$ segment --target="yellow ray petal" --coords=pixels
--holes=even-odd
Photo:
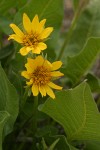
[[[19,27],[14,24],[10,24],[10,26],[16,34],[17,35],[21,37],[25,36],[24,35],[22,31],[18,28]]]
[[[62,88],[62,87],[57,85],[52,82],[49,82],[48,84],[51,88],[61,90]]]
[[[41,42],[39,43],[37,44],[39,45],[37,45],[40,50],[44,50],[48,47],[47,46],[45,43]]]
[[[44,39],[48,37],[53,30],[53,27],[49,27],[45,29],[44,29],[40,36],[40,39]]]
[[[39,94],[39,90],[37,85],[33,84],[32,88],[32,92],[34,96],[37,96]]]
[[[52,65],[48,60],[45,60],[43,64],[43,66],[45,66],[47,68],[51,71]]]
[[[60,68],[62,64],[62,62],[60,61],[55,61],[57,62],[53,62],[52,65],[52,67],[53,65],[52,70],[56,70]]]
[[[38,66],[42,66],[42,65],[44,61],[45,60],[41,57],[43,56],[37,56],[35,60],[34,58],[33,60],[30,58],[26,59],[28,60],[28,63],[25,64],[25,68],[26,67],[28,72],[31,73],[35,72],[34,71],[37,67]]]
[[[22,71],[21,74],[21,76],[25,77],[26,79],[30,79],[30,76],[27,71]]]
[[[33,59],[29,58],[26,60],[28,61],[25,65],[25,66],[27,69],[28,73],[33,73],[36,67],[35,61]]]
[[[43,65],[44,61],[45,61],[43,57],[40,55],[41,56],[37,56],[35,60],[35,63],[39,65]]]
[[[32,53],[39,54],[40,54],[41,51],[39,47],[37,47],[39,46],[35,47],[32,49]]]
[[[31,79],[30,81],[25,83],[29,86],[33,84],[33,81]]]
[[[33,33],[37,31],[38,29],[39,22],[38,15],[35,15],[35,16],[32,21],[32,29]]]
[[[39,35],[42,31],[43,31],[46,20],[47,19],[42,19],[44,20],[41,20],[38,26],[38,31],[37,31]]]
[[[23,42],[22,38],[15,34],[13,34],[9,36],[8,40],[13,39],[19,43],[23,43]]]
[[[44,86],[40,86],[39,88],[40,94],[41,92],[42,97],[45,96],[46,96],[46,92]]]
[[[51,76],[55,77],[59,77],[65,75],[59,71],[53,71],[52,73],[51,71]]]
[[[28,16],[24,13],[23,16],[23,24],[24,28],[28,34],[29,33],[31,32],[31,22]]]
[[[32,73],[34,72],[33,66],[32,68],[27,62],[25,65],[26,69],[27,67],[27,72],[31,74]]]
[[[34,64],[34,59],[30,58],[27,58],[27,62],[32,65]]]
[[[22,47],[19,52],[22,56],[24,56],[28,54],[30,52],[25,48],[27,47]]]
[[[34,49],[33,46],[30,46],[26,47],[27,51],[30,51]]]
[[[45,86],[46,93],[52,98],[54,99],[55,97],[55,95],[53,91],[49,86]]]
[[[41,55],[39,56],[37,56],[35,60],[35,64],[38,66],[42,66],[45,60]]]

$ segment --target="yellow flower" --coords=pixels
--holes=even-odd
[[[46,94],[47,94],[54,99],[55,97],[53,90],[51,88],[55,89],[60,90],[63,88],[53,83],[52,80],[57,77],[58,78],[64,75],[64,74],[59,71],[56,71],[61,67],[62,63],[61,61],[58,61],[51,63],[47,60],[45,59],[40,55],[38,56],[34,59],[29,58],[27,59],[27,63],[25,64],[26,70],[27,71],[22,71],[21,75],[25,77],[28,81],[25,83],[29,86],[31,86],[33,95],[36,96],[40,93],[38,92],[40,92],[42,96],[46,96]]]
[[[39,22],[39,20],[38,15],[35,15],[35,16],[32,21],[32,23],[30,20],[28,16],[24,13],[23,16],[23,25],[24,29],[23,33],[15,24],[10,24],[11,29],[12,28],[15,33],[15,34],[10,35],[8,39],[8,40],[13,39],[22,45],[24,46],[20,49],[20,51],[21,55],[25,56],[26,55],[31,51],[32,51],[32,53],[40,54],[41,51],[46,49],[47,47],[47,46],[44,42],[46,39],[50,34],[53,30],[53,28],[51,27],[44,28],[44,27],[46,20],[47,19],[44,19]]]

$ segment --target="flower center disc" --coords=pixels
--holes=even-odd
[[[38,43],[39,41],[38,35],[34,35],[33,33],[29,34],[26,34],[23,39],[23,45],[26,46],[32,46]]]
[[[40,85],[46,85],[51,79],[51,75],[50,70],[43,66],[38,66],[40,67],[37,67],[32,76],[32,77],[34,84],[42,86]]]

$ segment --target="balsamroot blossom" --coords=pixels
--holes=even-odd
[[[27,80],[26,84],[31,87],[33,95],[36,96],[40,93],[38,92],[40,92],[42,96],[46,96],[46,94],[47,94],[54,99],[55,97],[55,95],[52,89],[51,88],[59,90],[63,89],[62,88],[62,87],[57,85],[52,82],[55,78],[58,78],[64,75],[64,74],[59,71],[56,71],[61,67],[62,63],[61,61],[56,61],[52,63],[51,63],[47,60],[45,59],[40,55],[35,58],[36,59],[27,58],[27,63],[25,64],[26,70],[27,71],[22,71],[21,75],[27,79]]]
[[[24,56],[28,54],[31,50],[31,52],[36,54],[40,54],[41,51],[46,49],[47,47],[47,46],[44,42],[53,30],[53,27],[49,27],[45,28],[44,27],[46,20],[47,19],[44,19],[39,22],[39,20],[38,15],[35,15],[35,16],[32,21],[32,23],[30,20],[28,16],[24,13],[23,16],[23,24],[24,30],[22,31],[14,24],[10,24],[10,26],[15,33],[9,36],[8,40],[12,39],[16,41],[22,45],[23,47],[19,50],[20,54]]]

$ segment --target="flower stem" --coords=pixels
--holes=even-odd
[[[28,86],[25,90],[24,94],[22,98],[20,109],[22,110],[23,109],[27,99],[28,95],[29,88]]]
[[[35,96],[34,99],[34,105],[33,110],[33,114],[32,127],[33,136],[35,136],[35,134],[37,130],[37,114],[38,110],[37,112],[38,102],[38,96]]]
[[[74,28],[81,13],[83,9],[82,10],[82,6],[79,6],[79,7],[76,12],[73,19],[70,27],[65,40],[62,46],[59,54],[57,58],[57,60],[60,60],[62,58],[64,51],[70,40],[72,35],[73,31]]]
[[[76,15],[75,18],[74,18],[70,28],[68,32],[65,40],[62,46],[59,54],[57,58],[57,60],[60,60],[62,58],[65,48],[68,44],[70,40],[73,30],[74,27],[76,23],[77,18],[76,20]]]

